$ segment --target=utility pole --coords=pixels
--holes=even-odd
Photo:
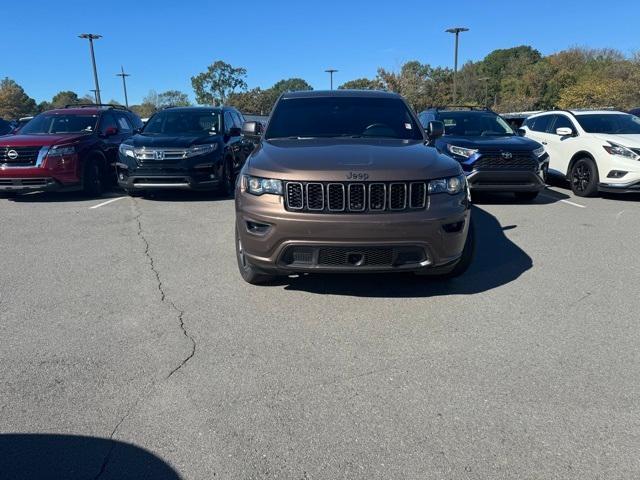
[[[93,41],[102,38],[102,36],[97,34],[90,34],[86,33],[79,35],[79,39],[80,38],[89,40],[91,59],[92,61],[95,87],[95,94],[98,105],[101,103],[101,98],[98,77],[96,64],[94,50]]]
[[[328,69],[324,71],[330,74],[330,89],[333,90],[333,74],[339,71],[336,69]]]
[[[124,91],[125,103],[126,108],[129,108],[128,101],[127,91],[126,82],[126,77],[130,76],[130,74],[126,73],[125,72],[123,66],[121,66],[121,73],[115,75],[122,77],[123,87]]]
[[[93,89],[89,91],[92,92],[94,96],[94,99],[96,104],[98,103],[97,92],[95,89]]]
[[[478,81],[484,82],[485,88],[484,102],[484,106],[488,108],[488,83],[490,79],[490,77],[481,77],[477,79],[479,80]]]
[[[447,33],[451,33],[455,35],[455,44],[454,65],[453,88],[453,102],[455,105],[457,98],[457,82],[458,59],[459,37],[459,33],[469,31],[469,29],[465,27],[455,27],[446,30]]]

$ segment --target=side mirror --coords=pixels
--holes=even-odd
[[[526,130],[522,128],[518,128],[517,131],[517,135],[522,137],[526,136]]]
[[[444,126],[443,122],[439,121],[430,121],[427,126],[426,131],[428,137],[431,142],[443,136],[444,134]]]
[[[241,136],[242,132],[241,128],[237,127],[233,127],[229,129],[228,136],[233,137]]]
[[[568,127],[562,127],[556,129],[556,134],[563,137],[568,136],[572,136],[574,135],[574,131],[572,128]]]
[[[109,127],[105,129],[104,134],[105,137],[108,137],[117,135],[118,131],[117,127]]]
[[[260,137],[263,132],[262,124],[258,122],[254,121],[248,121],[243,124],[242,130],[242,134],[248,137]]]

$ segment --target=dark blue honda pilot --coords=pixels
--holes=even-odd
[[[434,141],[434,145],[442,152],[460,162],[472,191],[513,192],[518,199],[533,200],[545,186],[544,178],[548,164],[548,155],[540,144],[528,138],[518,136],[508,124],[496,113],[487,109],[478,109],[471,107],[451,107],[425,110],[417,116],[424,127],[428,126],[430,121],[438,121],[444,123],[444,135]]]

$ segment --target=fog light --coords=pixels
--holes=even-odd
[[[625,176],[628,172],[627,171],[613,170],[608,173],[607,178],[621,178]]]
[[[450,233],[455,233],[459,232],[463,229],[465,221],[461,221],[457,222],[448,224],[444,224],[442,227],[445,232]]]
[[[119,173],[119,178],[120,180],[124,180],[125,178],[124,174],[123,173]]]
[[[247,221],[246,224],[248,232],[258,235],[263,235],[267,233],[270,228],[270,225],[251,221]]]

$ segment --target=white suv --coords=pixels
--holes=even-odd
[[[528,117],[521,129],[523,135],[543,144],[549,156],[549,176],[561,176],[570,182],[572,191],[579,196],[592,196],[600,192],[640,192],[640,118],[626,113],[615,111],[562,111],[558,110],[541,113]]]

